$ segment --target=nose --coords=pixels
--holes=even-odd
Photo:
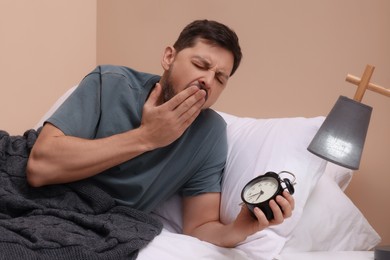
[[[216,74],[211,70],[207,70],[209,71],[206,71],[202,78],[199,81],[202,86],[205,90],[209,90],[211,86],[215,76],[214,74]]]

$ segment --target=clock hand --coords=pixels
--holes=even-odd
[[[258,197],[256,199],[257,201],[260,197],[260,196],[264,194],[265,193],[261,190],[259,193]]]
[[[257,193],[247,196],[249,197],[247,198],[251,198],[259,194],[261,192]]]

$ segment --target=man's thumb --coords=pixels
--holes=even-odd
[[[157,82],[154,88],[150,94],[148,99],[147,102],[153,105],[157,105],[160,97],[161,96],[162,88],[160,84],[158,83]]]

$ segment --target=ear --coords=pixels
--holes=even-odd
[[[164,51],[163,57],[161,61],[161,64],[163,68],[165,71],[169,70],[170,67],[174,60],[175,59],[176,51],[173,46],[167,46]]]

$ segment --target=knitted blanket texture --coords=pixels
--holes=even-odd
[[[27,184],[25,171],[29,154],[39,133],[35,130],[28,130],[21,136],[10,136],[6,131],[0,131],[0,260],[40,259],[65,259],[136,259],[139,250],[143,248],[161,232],[162,224],[146,213],[127,207],[117,205],[112,197],[87,180],[61,185],[51,185],[35,189]]]

